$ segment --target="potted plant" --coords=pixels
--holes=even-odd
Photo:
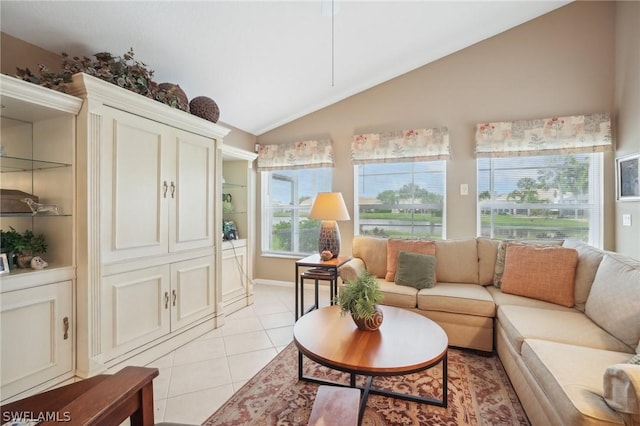
[[[378,329],[382,323],[383,315],[377,304],[383,300],[383,296],[379,284],[374,276],[367,272],[365,272],[353,280],[348,280],[334,301],[340,306],[342,314],[350,313],[354,321],[360,330],[373,331]]]
[[[13,247],[14,253],[17,254],[17,263],[20,268],[28,268],[34,256],[41,254],[46,252],[48,247],[45,241],[45,238],[43,234],[35,235],[32,230],[26,229],[17,241],[14,242]]]

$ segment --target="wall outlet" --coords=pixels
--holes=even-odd
[[[460,195],[467,196],[465,195],[469,195],[469,191],[468,184],[460,184]]]
[[[622,225],[626,227],[630,227],[631,225],[631,214],[623,214],[622,217]]]

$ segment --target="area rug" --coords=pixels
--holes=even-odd
[[[472,352],[449,348],[448,356],[448,408],[439,407],[375,395],[369,396],[362,424],[375,426],[384,425],[529,425],[528,421],[497,356],[485,357]],[[298,354],[293,342],[283,350],[202,424],[209,426],[264,425],[307,425],[310,415],[318,385],[298,380],[297,374]],[[377,377],[374,381],[375,387],[442,399],[442,368],[440,364],[429,370],[405,376]],[[320,365],[304,357],[303,368],[306,375],[346,384],[350,381],[348,375]],[[358,376],[358,384],[363,386],[365,378]]]

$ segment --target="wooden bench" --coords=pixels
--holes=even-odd
[[[318,389],[308,424],[311,426],[357,426],[360,402],[360,390],[355,388],[321,385]]]
[[[10,421],[19,416],[45,420],[41,425],[59,424],[56,420],[67,425],[118,425],[129,417],[133,426],[154,426],[153,390],[152,381],[158,374],[158,370],[154,368],[135,367],[129,366],[112,375],[99,375],[74,383],[13,402],[0,407],[0,415],[3,421]]]

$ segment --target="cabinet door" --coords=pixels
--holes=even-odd
[[[171,318],[171,327],[173,331],[190,324],[215,312],[215,259],[212,255],[176,263],[171,265],[171,303],[172,307]]]
[[[102,280],[102,332],[103,350],[105,362],[165,335],[170,332],[170,269],[169,265],[165,265],[107,276]]]
[[[5,399],[71,371],[73,366],[72,337],[73,326],[72,321],[72,281],[66,281],[2,294],[0,306],[0,326],[2,338],[1,353],[1,396]]]
[[[173,148],[176,152],[171,157],[171,167],[176,180],[171,182],[171,193],[170,214],[169,251],[175,251],[212,246],[214,241],[214,213],[213,209],[214,179],[215,166],[214,161],[215,150],[213,140],[191,133],[175,130],[173,135],[175,142]]]
[[[247,280],[246,276],[247,266],[247,252],[246,245],[239,241],[231,241],[233,248],[222,249],[222,258],[221,267],[223,272],[221,277],[222,295],[223,306],[224,305],[247,296]],[[223,248],[226,247],[226,243],[223,243]]]
[[[168,253],[168,199],[172,177],[165,174],[167,157],[174,154],[167,152],[171,142],[167,127],[156,122],[117,110],[106,108],[103,143],[101,147],[101,205],[100,210],[102,230],[101,240],[103,257],[103,263]]]

